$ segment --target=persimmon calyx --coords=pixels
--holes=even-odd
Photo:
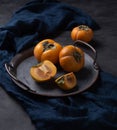
[[[62,76],[62,77],[57,80],[56,80],[58,85],[63,85],[64,83],[64,76]]]
[[[55,45],[47,41],[43,42],[43,49],[44,47],[43,52],[50,49],[55,49],[57,47]]]
[[[91,29],[87,26],[85,25],[84,25],[80,25],[79,28],[79,30],[86,30],[87,31]]]
[[[79,52],[75,51],[73,52],[73,56],[77,62],[80,62],[82,57],[82,56]]]

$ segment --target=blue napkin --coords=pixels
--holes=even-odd
[[[100,28],[99,27],[95,21],[87,14],[81,10],[74,7],[69,6],[54,0],[35,0],[27,4],[16,12],[11,19],[7,25],[5,25],[5,27],[0,28],[0,43],[1,49],[6,49],[11,51],[11,50],[17,53],[23,49],[27,49],[28,47],[32,46],[32,43],[35,44],[39,41],[43,39],[48,37],[51,38],[58,36],[61,32],[68,30],[70,30],[74,27],[78,25],[83,24],[87,25],[93,29],[95,30]]]
[[[68,5],[54,0],[36,0],[26,4],[25,6],[21,8],[15,13],[11,19],[5,26],[0,28],[0,85],[23,106],[25,110],[29,115],[37,130],[61,130],[65,129],[69,130],[73,129],[74,130],[78,130],[78,129],[82,130],[86,129],[93,130],[109,129],[113,130],[117,129],[117,98],[116,94],[117,90],[117,78],[105,72],[101,71],[100,70],[99,77],[93,86],[88,90],[78,95],[71,96],[60,98],[35,97],[26,92],[25,92],[14,84],[6,72],[4,67],[4,63],[10,61],[15,54],[23,50],[33,46],[39,41],[47,37],[52,38],[59,36],[60,33],[64,31],[70,30],[77,25],[81,24],[85,24],[89,26],[94,30],[100,29],[99,28],[98,24],[87,14],[81,10],[77,8]]]

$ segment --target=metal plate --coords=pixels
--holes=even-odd
[[[94,61],[86,52],[85,55],[85,63],[84,68],[80,71],[76,73],[75,74],[77,78],[78,82],[77,86],[73,89],[68,91],[65,91],[61,89],[55,84],[54,80],[42,83],[38,83],[31,78],[29,71],[30,73],[30,70],[31,66],[35,65],[38,63],[36,59],[34,58],[33,53],[33,48],[32,48],[18,54],[11,60],[10,65],[11,63],[13,67],[14,66],[16,78],[21,81],[25,84],[31,89],[29,90],[29,92],[37,95],[39,95],[53,97],[59,97],[73,95],[80,93],[86,90],[90,87],[92,86],[92,85],[96,80],[98,76],[99,72],[99,70],[95,68],[93,63]],[[54,77],[56,78],[61,75],[64,74],[65,74],[59,66],[58,68],[57,75]],[[16,85],[17,83],[17,86],[23,88],[21,89],[25,88],[15,80],[13,80]],[[30,91],[31,90],[33,90],[34,91]]]

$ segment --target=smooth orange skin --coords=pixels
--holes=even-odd
[[[51,39],[46,39],[44,40],[43,40],[37,44],[34,48],[34,56],[39,62],[42,61],[46,60],[50,60],[52,63],[57,64],[59,60],[59,52],[61,51],[62,47],[60,44]],[[43,51],[44,49],[43,43],[46,42],[47,41],[55,46],[53,49],[50,49]]]
[[[68,45],[64,47],[63,48],[60,52],[59,55],[59,61],[60,65],[63,69],[64,70],[68,72],[77,72],[83,68],[84,66],[84,52],[79,48],[72,45]],[[73,54],[75,51],[81,54],[81,59],[78,63],[76,60],[73,55]]]
[[[78,27],[73,28],[71,32],[71,37],[73,41],[77,40],[81,40],[88,43],[89,42],[92,40],[94,34],[92,29],[87,26],[88,28],[88,30],[82,29],[80,29],[80,26],[76,26]],[[84,24],[83,26],[85,26]]]

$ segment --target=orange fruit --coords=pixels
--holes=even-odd
[[[79,48],[72,45],[68,45],[64,47],[63,48],[60,52],[59,55],[59,61],[60,65],[63,69],[64,70],[68,72],[76,72],[80,70],[84,67],[84,54],[83,50],[82,50]]]
[[[46,60],[40,63],[35,66],[32,66],[30,69],[30,74],[35,81],[40,82],[48,81],[49,80],[55,76],[57,72],[57,68],[56,67],[51,61]]]
[[[77,82],[77,80],[75,74],[72,72],[65,74],[59,77],[55,80],[55,82],[60,88],[64,90],[68,90],[72,89],[76,86]]]
[[[34,48],[34,57],[40,62],[46,60],[50,60],[51,62],[55,64],[58,63],[59,59],[59,53],[62,48],[62,46],[58,43],[51,39],[46,39],[44,40],[43,40],[37,44]]]
[[[79,26],[78,26],[72,29],[71,33],[71,37],[73,41],[77,40],[81,40],[85,42],[90,42],[92,40],[93,36],[93,34],[94,34],[92,29],[89,27],[85,25],[81,25]]]

